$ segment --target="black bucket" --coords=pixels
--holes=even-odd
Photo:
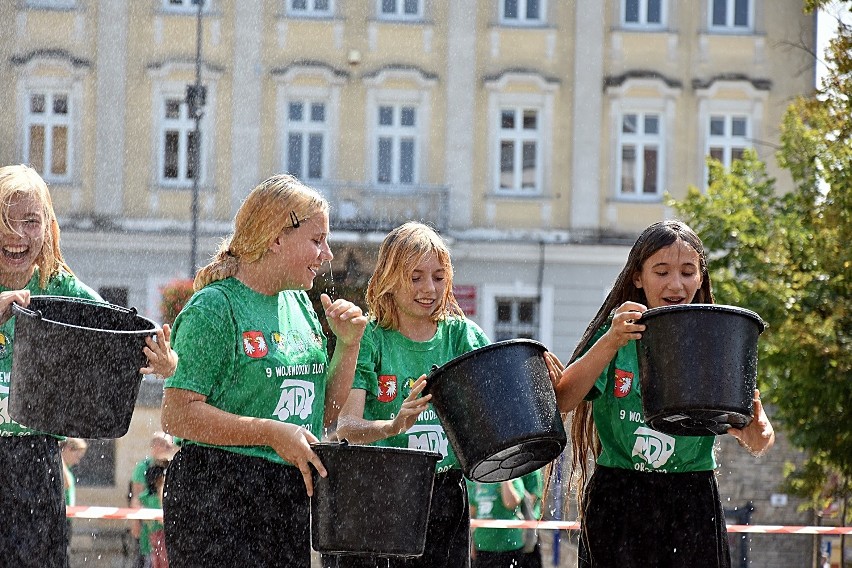
[[[427,386],[423,394],[432,393],[431,401],[466,476],[477,482],[499,482],[520,477],[542,467],[557,457],[565,447],[567,438],[543,355],[547,348],[539,342],[525,339],[513,339],[485,346],[457,357],[440,367],[435,367],[427,378]]]
[[[655,430],[675,435],[700,436],[724,434],[731,427],[740,429],[749,424],[753,417],[753,392],[756,387],[758,337],[767,326],[757,313],[738,307],[715,304],[686,304],[648,309],[639,321],[646,326],[639,344],[640,382],[645,422]]]
[[[138,315],[136,310],[80,298],[53,296],[32,296],[27,309],[14,304],[12,308],[15,319],[14,351],[9,400],[9,413],[12,419],[29,428],[57,435],[87,438],[119,438],[127,432],[142,378],[139,369],[147,364],[143,351],[145,338],[154,334],[157,328],[154,322]]]
[[[311,543],[314,550],[327,554],[363,554],[398,557],[418,557],[424,553],[431,498],[436,466],[441,457],[440,453],[404,448],[355,445],[343,441],[338,443],[324,442],[313,444],[312,448],[327,469],[328,477],[322,478],[312,468],[314,493],[310,500],[311,512]]]

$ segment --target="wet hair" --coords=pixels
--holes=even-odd
[[[218,251],[212,261],[196,273],[193,287],[197,291],[210,283],[235,275],[239,264],[256,262],[267,252],[269,243],[284,229],[293,230],[317,213],[329,211],[329,204],[317,191],[305,185],[291,174],[277,174],[263,181],[250,192],[241,205],[235,217],[234,232],[221,243]]]
[[[50,279],[62,270],[73,274],[64,260],[60,250],[60,230],[53,207],[51,197],[46,183],[34,168],[23,165],[11,165],[0,168],[0,231],[14,233],[8,214],[13,199],[21,197],[34,197],[42,207],[44,230],[44,243],[35,263],[39,270],[39,287],[44,289]]]
[[[433,321],[439,321],[451,316],[465,317],[452,292],[453,270],[449,249],[443,240],[434,229],[422,223],[410,221],[392,230],[385,238],[380,246],[376,267],[369,281],[366,293],[366,299],[371,319],[375,321],[382,327],[390,329],[399,329],[399,315],[397,306],[393,296],[395,290],[412,288],[411,277],[416,267],[432,255],[436,257],[445,274],[446,287],[443,296],[438,299],[438,305],[431,317]]]
[[[615,280],[610,292],[597,313],[588,326],[572,355],[568,364],[578,359],[588,348],[594,335],[612,316],[615,309],[626,301],[648,304],[644,290],[634,285],[634,276],[641,271],[645,261],[658,251],[679,241],[686,244],[698,253],[700,274],[702,282],[691,303],[714,303],[711,282],[707,266],[706,252],[700,239],[688,225],[678,220],[665,220],[651,225],[642,232],[630,250],[625,265]],[[583,399],[574,411],[571,428],[572,450],[572,472],[576,474],[579,515],[583,514],[582,501],[586,484],[590,476],[589,461],[601,453],[601,445],[594,422],[591,403]]]

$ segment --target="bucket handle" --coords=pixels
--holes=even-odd
[[[41,320],[43,317],[41,310],[30,310],[24,307],[17,303],[12,303],[12,312],[19,312],[23,315],[36,318],[36,319]]]

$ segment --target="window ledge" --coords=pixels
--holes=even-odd
[[[492,191],[485,194],[485,199],[497,201],[514,201],[543,202],[555,200],[555,197],[551,195],[547,195],[538,193],[534,194],[521,193],[495,192]]]
[[[658,204],[663,202],[663,194],[653,194],[653,195],[643,196],[631,196],[621,195],[608,198],[607,203],[623,204]]]

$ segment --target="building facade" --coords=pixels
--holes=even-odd
[[[205,0],[199,20],[195,0],[17,0],[0,3],[0,17],[5,23],[0,40],[0,96],[0,163],[32,163],[49,183],[63,231],[63,249],[74,271],[108,298],[159,321],[160,288],[170,280],[191,274],[191,230],[197,226],[198,264],[206,264],[248,190],[274,172],[289,171],[323,192],[332,204],[333,272],[357,280],[369,275],[378,242],[389,229],[411,218],[437,227],[452,245],[459,300],[493,340],[532,336],[566,358],[600,304],[637,234],[648,224],[669,216],[663,194],[684,197],[689,186],[704,187],[706,155],[728,164],[752,147],[784,190],[793,183],[774,161],[781,117],[793,97],[813,91],[816,16],[803,14],[801,0],[239,0]],[[206,90],[198,126],[187,102],[187,87],[199,80]],[[115,460],[120,470],[134,459],[118,444]],[[156,411],[138,430],[155,427]]]

